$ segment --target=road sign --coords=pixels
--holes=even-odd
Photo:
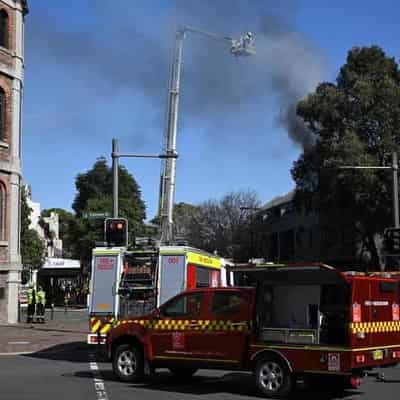
[[[83,213],[83,218],[88,219],[102,219],[110,217],[112,215],[108,212],[87,212]]]

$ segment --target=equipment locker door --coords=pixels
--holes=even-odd
[[[370,280],[368,279],[358,278],[360,279],[354,279],[352,286],[352,301],[350,307],[350,319],[353,329],[350,329],[350,333],[353,345],[358,347],[363,346],[368,346],[372,345],[372,338],[367,328],[369,327],[372,321],[371,308],[371,295],[372,297]],[[365,337],[360,343],[360,339],[357,339],[357,335],[361,332],[365,332]]]
[[[159,293],[158,304],[160,305],[179,293],[185,289],[186,271],[185,272],[186,264],[186,259],[185,255],[163,254],[160,257],[159,280]]]
[[[90,314],[114,314],[116,307],[116,295],[115,297],[116,283],[119,280],[118,271],[119,254],[99,254],[94,256],[93,269],[92,273],[93,275],[93,280],[91,298],[91,305]]]

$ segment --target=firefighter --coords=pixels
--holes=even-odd
[[[27,293],[28,310],[27,313],[27,323],[32,323],[34,318],[36,303],[36,291],[34,285],[31,283],[29,286]]]
[[[45,292],[41,286],[39,286],[39,289],[37,293],[37,317],[36,319],[37,323],[44,323],[45,321],[44,316],[45,312],[46,296]]]

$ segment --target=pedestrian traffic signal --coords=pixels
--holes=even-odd
[[[394,227],[392,228],[386,228],[384,232],[383,247],[383,251],[385,255],[400,255],[400,228],[396,228]]]
[[[120,247],[128,245],[128,221],[124,218],[107,218],[105,221],[105,240],[109,246],[113,246]]]

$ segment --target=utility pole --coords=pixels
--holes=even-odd
[[[118,143],[118,139],[112,139],[112,151],[111,155],[112,159],[113,181],[113,210],[112,214],[113,218],[118,218],[118,213],[119,197],[118,199],[119,191],[118,193],[119,187],[118,177],[119,165]]]
[[[161,195],[161,243],[166,244],[170,243],[173,239],[173,211],[175,191],[176,165],[177,152],[176,151],[176,143],[180,89],[180,79],[182,62],[183,44],[187,32],[191,32],[204,35],[222,41],[229,42],[231,53],[236,56],[250,55],[255,53],[252,34],[249,32],[239,39],[234,39],[230,37],[218,35],[190,27],[185,27],[176,31],[176,37],[175,48],[171,71],[171,77],[168,98],[167,124],[165,138],[165,154],[169,156],[165,161],[162,172]]]
[[[399,207],[398,186],[398,160],[397,153],[393,151],[392,156],[392,162],[393,184],[393,210],[394,226],[395,228],[399,228]]]

